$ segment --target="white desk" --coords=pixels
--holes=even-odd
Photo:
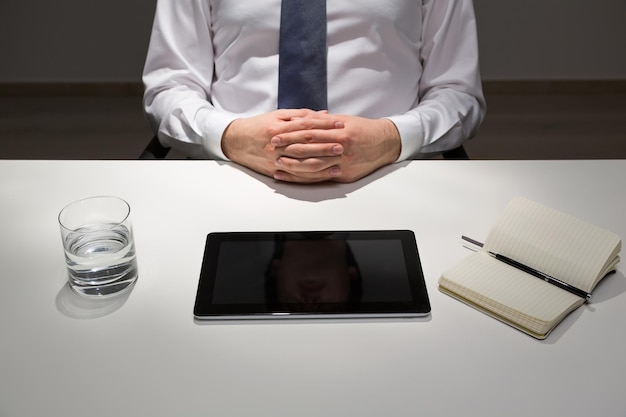
[[[511,197],[521,195],[571,213],[626,237],[626,161],[499,162],[491,161],[421,161],[389,167],[355,184],[304,186],[280,184],[229,164],[199,161],[0,161],[0,416],[298,416],[531,416],[626,416],[626,282],[623,265],[595,290],[593,302],[572,313],[544,342],[537,341],[438,292],[437,281],[441,272],[470,252],[461,245],[461,233],[482,240]],[[432,316],[426,320],[196,324],[192,312],[206,233],[215,231],[345,229],[398,229],[412,229],[416,234],[432,306]],[[67,289],[57,213],[67,202],[87,196],[113,194],[127,199],[132,207],[140,273],[138,283],[122,304],[82,305]]]

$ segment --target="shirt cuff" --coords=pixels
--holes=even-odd
[[[235,119],[240,117],[233,114],[209,109],[201,109],[197,115],[197,123],[201,130],[202,144],[211,159],[230,160],[223,153],[221,145],[221,140],[226,129]]]
[[[409,159],[415,158],[420,152],[424,143],[424,133],[422,124],[420,119],[410,115],[400,115],[396,116],[386,117],[394,123],[399,133],[401,141],[401,152],[396,162],[400,162]]]

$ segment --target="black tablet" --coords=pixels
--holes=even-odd
[[[418,317],[430,314],[430,305],[414,233],[406,230],[387,231],[272,232],[210,233],[207,238],[194,309],[194,317],[199,320],[220,319],[325,318],[396,317]]]

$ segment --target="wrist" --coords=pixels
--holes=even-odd
[[[223,133],[221,139],[221,148],[222,152],[228,159],[232,161],[236,161],[237,149],[236,141],[237,135],[237,124],[239,119],[235,119],[230,123],[228,124]]]
[[[384,152],[388,159],[386,162],[389,163],[393,163],[397,161],[400,156],[402,148],[401,137],[398,129],[394,122],[389,119],[384,118],[379,120],[382,122],[382,137],[384,141],[386,148]]]

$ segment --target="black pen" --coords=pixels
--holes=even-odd
[[[591,294],[586,292],[567,283],[542,272],[527,266],[503,255],[488,251],[488,254],[501,261],[520,270],[543,280],[549,283],[567,291],[575,295],[583,298],[587,301],[591,299]]]
[[[591,300],[592,295],[563,281],[530,267],[503,255],[502,255],[489,251],[487,253],[496,259],[538,278],[567,291],[575,295],[583,298],[587,301]],[[467,241],[480,247],[483,247],[482,243],[462,235],[462,239]]]

